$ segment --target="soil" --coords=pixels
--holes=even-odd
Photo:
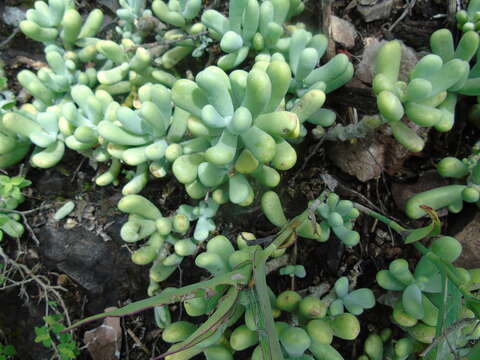
[[[109,306],[120,306],[146,297],[149,271],[130,262],[129,255],[131,249],[119,238],[119,228],[127,217],[116,209],[122,184],[99,189],[92,180],[97,172],[80,156],[70,151],[58,167],[45,171],[30,168],[28,163],[7,170],[9,175],[16,175],[21,169],[32,182],[27,200],[19,210],[25,210],[47,205],[52,207],[29,215],[27,220],[40,241],[38,247],[28,232],[21,240],[21,253],[18,260],[67,290],[63,295],[72,320],[102,311]],[[294,216],[306,208],[308,201],[316,197],[325,187],[325,175],[332,177],[339,183],[336,192],[341,196],[367,205],[374,204],[384,213],[412,226],[422,225],[422,221],[413,223],[408,221],[392,195],[392,188],[414,183],[426,172],[431,171],[438,160],[446,156],[466,156],[480,133],[466,121],[467,100],[463,99],[459,105],[454,129],[445,135],[431,131],[425,151],[414,156],[410,153],[394,171],[382,170],[377,178],[363,182],[341,171],[335,164],[335,156],[327,156],[328,142],[318,147],[318,141],[309,136],[298,146],[299,160],[295,168],[283,174],[283,181],[277,188],[288,216]],[[401,247],[400,242],[387,228],[371,219],[362,216],[355,227],[361,234],[361,244],[352,249],[346,248],[334,239],[322,244],[302,238],[296,245],[296,263],[305,265],[307,277],[295,281],[295,289],[303,289],[325,282],[331,283],[341,275],[357,278],[357,286],[370,288],[380,293],[375,281],[375,273],[385,267],[395,258],[404,257],[414,262],[418,257],[410,248]],[[359,62],[364,46],[363,39],[373,37],[379,40],[397,38],[418,52],[427,50],[430,32],[450,25],[442,14],[447,14],[447,1],[417,0],[412,10],[392,30],[388,29],[405,11],[406,2],[402,0],[393,1],[393,8],[389,17],[368,23],[357,12],[354,1],[335,0],[333,4],[332,13],[352,23],[359,34],[354,49],[343,49],[337,45],[335,52],[347,53],[355,65]],[[0,292],[0,339],[4,338],[17,349],[19,360],[42,360],[51,358],[51,351],[34,342],[33,327],[43,325],[44,305],[38,296],[35,286],[28,284],[25,288],[30,298],[14,288]],[[159,339],[159,331],[155,326],[152,311],[121,319],[124,333],[120,359],[143,360],[166,349]],[[216,223],[221,225],[217,231],[233,239],[241,230],[255,233],[258,237],[272,234],[275,230],[262,214],[257,199],[256,203],[247,209],[228,205],[223,207]],[[353,81],[329,96],[326,107],[335,109],[342,124],[352,123],[354,108],[358,117],[376,112],[375,99],[368,88]],[[18,93],[20,88],[14,77],[21,69],[37,67],[43,59],[42,48],[19,33],[0,52],[1,59],[5,61],[11,88]],[[348,360],[360,356],[364,338],[370,331],[378,331],[389,325],[390,308],[379,305],[361,316],[362,334],[355,342],[336,342],[335,346]],[[150,182],[143,194],[158,205],[164,214],[169,214],[181,204],[191,202],[182,187],[171,178]],[[187,258],[164,286],[179,286],[197,281],[201,275],[191,260]],[[75,200],[78,208],[68,221],[54,222],[51,215],[67,199]],[[307,10],[302,19],[314,29],[320,29],[322,16],[316,1],[307,1]],[[29,1],[7,0],[0,4],[0,43],[16,29],[1,21],[3,6],[25,6]],[[275,293],[291,288],[291,280],[288,276],[270,275],[268,281]],[[113,16],[108,7],[109,1],[84,1],[79,1],[82,10],[99,6]],[[15,241],[3,241],[4,250],[13,257],[18,255]],[[205,62],[204,58],[187,65],[194,74]],[[449,233],[450,220],[448,216],[442,218],[445,233]],[[75,333],[80,343],[84,331],[99,325],[95,324]],[[92,359],[84,348],[77,359]],[[174,320],[183,315],[172,306]]]

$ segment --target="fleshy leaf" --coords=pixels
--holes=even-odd
[[[422,293],[419,287],[415,284],[411,284],[405,289],[402,295],[402,303],[405,310],[409,315],[417,319],[422,319],[424,315],[424,310],[423,306]]]

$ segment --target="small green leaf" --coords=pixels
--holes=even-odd
[[[304,267],[305,266],[300,265],[296,265],[298,266],[295,266],[295,270],[294,275],[299,278],[304,278],[306,275],[306,271]]]
[[[158,306],[154,307],[154,316],[156,324],[161,330],[171,324],[171,315],[168,306]]]
[[[336,292],[337,296],[341,298],[347,295],[348,294],[349,282],[347,277],[340,277],[335,283],[334,287]]]
[[[8,358],[8,356],[12,356],[16,355],[16,351],[14,346],[12,345],[7,345],[3,348],[3,352]]]
[[[49,330],[45,327],[37,327],[36,326],[35,331],[36,336],[34,340],[37,343],[42,343],[44,346],[49,348],[52,347],[52,340],[50,336]]]
[[[423,306],[422,293],[419,287],[415,284],[411,284],[403,291],[402,298],[402,303],[405,310],[408,314],[416,319],[421,319],[424,315],[424,310]]]
[[[344,305],[348,308],[351,306],[358,306],[364,309],[369,309],[375,307],[375,297],[372,291],[366,288],[361,288],[363,289],[358,289],[353,291],[343,298]]]

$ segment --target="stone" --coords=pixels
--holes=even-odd
[[[355,143],[347,142],[336,142],[331,146],[328,147],[328,154],[332,161],[343,171],[355,177],[361,181],[364,182],[380,177],[383,169],[385,158],[385,147],[380,143],[376,141],[372,142],[367,139],[358,139]]]
[[[120,353],[122,341],[122,331],[119,317],[107,317],[103,322],[103,324],[96,328],[85,332],[84,337],[84,342],[93,360],[116,360],[120,358]],[[112,307],[105,309],[105,312],[116,310],[116,307]]]
[[[480,213],[476,212],[475,216],[468,223],[464,224],[463,228],[459,232],[454,235],[457,240],[461,243],[463,248],[461,256],[454,262],[455,265],[461,267],[468,269],[474,269],[480,267],[480,239],[479,235],[480,231]],[[463,213],[466,211],[464,209]]]
[[[352,49],[355,45],[355,40],[357,37],[357,33],[354,25],[347,21],[336,16],[332,16],[331,19],[330,31],[334,41],[340,44],[347,49]]]
[[[367,135],[363,138],[358,138],[354,141],[336,142],[328,148],[328,155],[334,164],[347,173],[356,177],[360,181],[365,182],[380,177],[383,171],[392,176],[396,176],[400,172],[402,172],[404,162],[413,155],[393,138],[390,127],[385,124],[374,130],[375,132]],[[422,128],[408,121],[408,125],[418,133],[422,137],[428,133],[429,128]]]
[[[371,84],[374,76],[376,56],[380,48],[386,41],[380,41],[374,37],[369,37],[364,39],[364,50],[361,57],[362,61],[358,64],[356,72],[356,77],[366,84]],[[416,53],[413,49],[407,46],[402,43],[402,57],[399,78],[402,81],[408,81],[408,75],[416,64],[418,60]]]
[[[65,229],[60,223],[49,223],[36,233],[40,241],[40,247],[39,252],[43,263],[52,270],[65,274],[84,289],[89,299],[86,310],[90,313],[98,313],[108,306],[116,305],[118,301],[126,296],[135,296],[136,292],[142,292],[146,287],[146,278],[148,274],[144,268],[137,266],[131,262],[129,253],[123,245],[123,241],[118,236],[120,227],[125,218],[124,216],[108,229],[113,241],[106,241],[93,231],[88,231],[84,226],[77,226],[71,229]]]
[[[3,20],[5,24],[12,26],[17,27],[22,20],[24,20],[26,15],[26,11],[18,7],[5,6],[3,16]]]
[[[357,10],[363,18],[365,22],[371,22],[377,20],[388,18],[390,16],[393,6],[393,0],[389,0],[377,1],[376,2],[369,0],[369,2],[362,2],[357,5]],[[367,5],[361,5],[363,4],[369,4]]]

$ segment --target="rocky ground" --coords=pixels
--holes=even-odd
[[[130,262],[128,246],[119,238],[119,228],[127,218],[115,208],[120,196],[119,187],[98,188],[91,182],[96,173],[79,155],[69,153],[61,164],[53,169],[42,171],[25,166],[22,170],[33,183],[27,192],[28,198],[21,209],[43,208],[27,216],[28,223],[38,239],[38,246],[29,232],[18,243],[13,241],[4,242],[5,251],[38,274],[66,290],[61,293],[72,319],[99,312],[110,306],[118,306],[146,297],[148,271]],[[465,114],[469,104],[462,101],[454,130],[446,134],[431,132],[426,150],[414,156],[399,146],[384,129],[369,138],[353,142],[319,144],[317,140],[309,139],[302,143],[297,166],[284,175],[283,183],[278,187],[288,216],[296,214],[327,185],[336,185],[336,192],[342,196],[376,208],[402,221],[407,221],[401,210],[406,200],[411,194],[446,183],[433,169],[436,162],[442,157],[467,155],[470,147],[478,138],[478,131],[466,122]],[[416,56],[428,48],[428,37],[432,31],[447,26],[453,29],[447,0],[416,0],[336,0],[321,16],[320,1],[307,1],[307,13],[304,20],[313,27],[330,28],[333,40],[330,53],[344,52],[350,56],[357,69],[355,78],[328,98],[327,106],[340,113],[339,120],[345,124],[357,121],[364,115],[376,113],[375,99],[370,90],[372,59],[377,44],[382,40],[401,39],[405,45],[404,75],[416,60]],[[359,285],[376,289],[375,274],[393,259],[401,255],[414,261],[417,255],[399,246],[385,227],[362,217],[356,226],[362,237],[361,245],[347,250],[337,242],[322,244],[302,241],[296,250],[297,262],[305,265],[307,277],[296,282],[296,288],[301,289],[335,279],[342,273],[356,277]],[[45,307],[37,285],[30,283],[0,291],[0,339],[5,339],[16,347],[19,360],[50,360],[52,351],[34,342],[33,328],[41,325]],[[85,335],[90,349],[83,348],[78,359],[110,360],[119,350],[121,359],[142,360],[163,350],[151,312],[110,323],[113,333]],[[12,89],[19,90],[14,77],[19,70],[25,68],[36,69],[43,63],[41,48],[17,31],[14,12],[27,6],[29,1],[5,0],[0,3],[0,56],[6,63]],[[262,214],[258,204],[246,210],[227,205],[217,222],[223,235],[233,235],[241,231],[251,231],[262,237],[274,231]],[[455,234],[468,247],[461,260],[465,266],[472,266],[478,259],[480,217],[468,206],[461,215],[442,217],[447,234]],[[172,179],[151,181],[145,195],[162,206],[162,212],[167,214],[183,202],[189,201],[182,188]],[[192,264],[186,261],[164,286],[179,286],[198,279],[190,268]],[[388,311],[378,304],[373,313],[366,312],[361,320],[365,329],[381,329],[389,323],[378,323],[380,311]],[[113,21],[116,0],[85,1],[80,2],[84,9],[101,6]],[[73,200],[77,206],[66,220],[53,221],[53,213],[66,200]],[[275,290],[285,290],[290,284],[290,278],[272,276],[269,280]],[[361,336],[357,343],[339,346],[344,354],[358,354],[362,340]],[[7,172],[14,176],[21,170],[17,166]],[[28,100],[27,94],[20,92],[19,102]],[[78,340],[83,347],[83,333],[78,331]]]

